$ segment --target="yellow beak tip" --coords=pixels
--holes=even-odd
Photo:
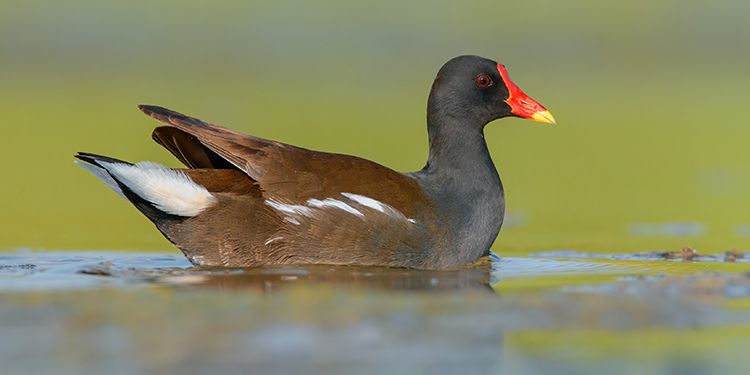
[[[556,125],[556,122],[553,116],[549,111],[545,110],[543,111],[539,111],[533,114],[531,118],[532,120],[552,125]]]

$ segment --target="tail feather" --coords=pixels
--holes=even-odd
[[[184,220],[185,218],[194,216],[215,203],[215,197],[203,187],[196,183],[181,171],[168,168],[156,163],[144,162],[134,164],[110,157],[87,153],[78,153],[74,157],[86,163],[76,162],[80,165],[91,172],[117,193],[128,200],[140,211],[159,227],[166,224]]]
[[[82,152],[78,152],[74,157],[78,159],[87,163],[95,165],[101,168],[100,162],[118,163],[123,164],[131,165],[133,164],[119,159],[91,153]]]
[[[179,170],[168,168],[154,162],[141,162],[134,164],[128,164],[105,162],[100,162],[103,168],[117,181],[123,184],[130,190],[153,205],[161,211],[174,215],[186,217],[195,216],[216,202],[216,198],[204,187],[196,183],[187,175]]]
[[[106,184],[109,188],[123,198],[128,199],[123,192],[120,186],[114,178],[103,168],[95,164],[91,164],[76,160],[75,163],[80,166],[92,173],[96,177]]]
[[[212,125],[201,120],[163,107],[151,105],[139,105],[138,108],[147,115],[161,122],[172,125],[193,126],[201,128],[210,128]]]

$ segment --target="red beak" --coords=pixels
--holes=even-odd
[[[554,118],[546,108],[524,93],[516,84],[511,81],[505,66],[501,64],[497,64],[497,68],[505,84],[508,89],[509,95],[505,101],[511,108],[511,113],[517,116],[553,125],[556,123]]]

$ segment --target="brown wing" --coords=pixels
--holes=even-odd
[[[203,168],[199,169],[181,169],[181,171],[189,176],[193,181],[202,186],[212,193],[226,193],[245,196],[250,195],[261,196],[260,190],[256,182],[251,179],[245,174],[239,171],[232,169],[210,169]]]
[[[165,126],[155,128],[152,134],[153,139],[168,150],[179,160],[185,165],[191,168],[233,169],[233,165],[213,152],[205,146],[199,142],[197,138],[185,132],[173,127]]]
[[[245,173],[258,183],[265,197],[293,203],[303,202],[311,198],[323,199],[329,197],[338,197],[342,193],[359,194],[385,203],[410,216],[420,211],[419,204],[424,204],[425,200],[419,186],[412,178],[370,161],[352,156],[313,151],[244,134],[160,107],[141,105],[140,110],[170,127],[158,127],[152,136],[186,165],[192,168],[228,168],[232,166]]]

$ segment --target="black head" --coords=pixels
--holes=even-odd
[[[466,55],[453,58],[445,63],[438,73],[431,90],[428,102],[428,117],[431,123],[442,122],[449,118],[453,124],[457,121],[464,125],[481,128],[492,120],[510,116],[522,117],[554,125],[554,118],[545,108],[522,92],[510,79],[503,65],[491,60],[477,56]]]

